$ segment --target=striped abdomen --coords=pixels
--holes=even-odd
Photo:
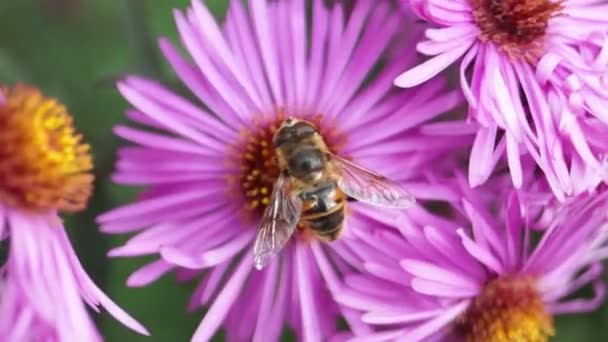
[[[311,189],[308,189],[300,194],[300,197],[303,201],[302,215],[300,220],[300,224],[315,233],[317,237],[325,241],[334,241],[340,236],[344,224],[345,202],[346,198],[343,192],[337,186],[335,182],[328,182]]]

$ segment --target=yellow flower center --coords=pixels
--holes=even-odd
[[[29,86],[19,85],[12,89],[2,88],[6,102],[0,105],[0,200],[15,206],[33,210],[46,209],[55,209],[68,212],[78,211],[85,207],[93,188],[92,161],[88,144],[82,143],[82,136],[75,131],[72,120],[65,107],[54,99],[46,97],[38,90]]]
[[[560,12],[562,6],[560,1],[546,0],[471,0],[474,10],[474,18],[481,31],[480,39],[484,41],[490,41],[494,43],[505,53],[513,58],[521,58],[534,63],[542,52],[543,38],[547,28],[549,19]]]
[[[464,336],[467,342],[545,342],[555,334],[551,315],[546,312],[542,299],[535,286],[535,279],[530,277],[506,276],[490,281],[476,298],[463,316],[459,319],[457,326]]]
[[[263,123],[255,122],[251,128],[244,129],[241,133],[241,138],[233,147],[229,163],[241,169],[238,177],[228,179],[231,186],[231,193],[242,193],[246,200],[245,212],[247,216],[254,214],[260,217],[269,203],[273,188],[280,172],[276,159],[275,149],[272,141],[275,133],[287,116],[282,109],[278,109],[273,120]],[[321,125],[321,115],[312,119],[306,119],[315,124],[331,151],[335,152],[345,141],[345,137],[334,130]]]

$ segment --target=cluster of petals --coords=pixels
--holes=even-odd
[[[322,244],[296,234],[276,259],[260,272],[254,269],[251,251],[259,219],[245,221],[242,214],[247,203],[243,194],[231,190],[226,178],[239,179],[240,167],[225,164],[241,132],[277,119],[275,114],[279,108],[290,116],[311,120],[318,114],[322,115],[321,125],[331,127],[347,138],[337,153],[404,184],[417,198],[443,198],[447,194],[424,181],[436,170],[422,167],[436,161],[435,168],[440,170],[446,154],[471,144],[470,131],[465,124],[436,122],[436,117],[460,105],[463,99],[458,91],[445,91],[445,78],[438,77],[415,90],[401,90],[392,86],[392,81],[403,68],[413,65],[417,54],[410,48],[397,48],[396,39],[409,39],[403,33],[404,15],[388,2],[359,1],[350,9],[339,1],[329,7],[321,0],[311,1],[311,16],[307,16],[307,1],[231,1],[224,23],[219,26],[206,6],[200,0],[194,0],[186,12],[174,11],[182,43],[191,58],[184,58],[168,39],[160,38],[161,50],[175,72],[195,97],[195,102],[183,97],[154,81],[132,76],[118,83],[119,91],[134,108],[126,113],[131,121],[143,125],[146,129],[116,126],[115,133],[133,144],[119,150],[114,182],[147,187],[136,202],[113,210],[100,216],[101,230],[107,233],[137,233],[124,245],[110,251],[110,256],[131,257],[143,255],[159,255],[159,259],[144,266],[129,277],[128,286],[145,286],[171,271],[176,271],[180,280],[200,279],[190,304],[190,310],[204,306],[208,309],[192,340],[205,342],[223,327],[229,340],[277,340],[285,323],[292,327],[299,338],[316,342],[336,333],[336,318],[343,316],[352,330],[364,333],[370,331],[351,311],[335,303],[332,298],[343,273],[357,268],[364,261],[352,251],[371,252],[376,248],[357,234],[361,231],[387,229],[395,214],[358,203],[349,204],[346,231],[340,240],[331,244]],[[436,139],[445,132],[456,132],[453,136]]]
[[[607,121],[604,113],[608,98],[606,91],[608,36],[608,20],[605,15],[608,5],[603,1],[559,0],[560,7],[549,19],[537,53],[533,58],[518,58],[505,53],[504,49],[490,40],[484,39],[475,18],[474,2],[469,0],[446,1],[438,0],[413,0],[407,2],[415,14],[436,27],[425,30],[426,39],[417,45],[417,51],[433,57],[400,75],[395,81],[398,86],[407,87],[419,85],[461,59],[459,70],[461,87],[468,101],[471,124],[478,128],[471,152],[468,177],[471,186],[477,186],[488,180],[499,161],[506,155],[514,186],[518,189],[526,181],[522,179],[522,161],[531,157],[543,172],[555,195],[561,201],[595,188],[602,183],[606,175],[605,161]]]
[[[131,143],[119,150],[114,182],[146,188],[135,201],[99,216],[102,232],[113,234],[135,234],[123,245],[110,250],[110,257],[157,256],[130,276],[128,286],[145,286],[172,271],[180,281],[197,281],[188,310],[206,309],[192,341],[207,341],[223,328],[229,341],[279,340],[287,324],[300,341],[339,339],[429,341],[453,336],[455,322],[464,315],[489,281],[507,276],[530,277],[549,315],[593,310],[605,299],[600,262],[606,255],[608,192],[604,187],[607,122],[600,108],[604,108],[608,21],[596,14],[607,8],[601,1],[568,0],[560,2],[559,11],[549,19],[539,54],[531,58],[514,58],[492,42],[481,40],[471,1],[413,0],[407,2],[417,16],[439,27],[425,30],[426,39],[417,45],[418,51],[434,57],[420,64],[412,45],[423,36],[408,13],[394,9],[389,1],[326,2],[322,0],[230,1],[225,19],[220,25],[202,1],[193,0],[188,10],[173,12],[184,52],[166,38],[159,41],[163,55],[192,96],[186,98],[156,81],[130,75],[118,83],[119,91],[132,107],[126,114],[132,125],[118,125],[114,133]],[[260,218],[246,209],[250,203],[239,185],[244,167],[237,163],[243,137],[281,121],[284,115],[314,121],[344,138],[334,152],[401,183],[419,202],[405,213],[349,201],[344,233],[337,242],[323,243],[299,230],[275,259],[261,271],[255,269],[251,252]],[[442,71],[460,58],[461,90],[448,92]],[[471,120],[441,120],[466,100]],[[467,182],[459,171],[461,152],[471,148]],[[583,286],[593,288],[593,298],[571,298]],[[349,332],[336,325],[343,317]],[[507,163],[509,173],[498,170]]]
[[[489,281],[503,277],[527,277],[535,280],[535,286],[549,315],[587,312],[598,308],[605,298],[605,285],[602,278],[602,260],[608,253],[608,192],[603,188],[593,195],[583,194],[562,204],[546,194],[547,187],[529,187],[535,191],[512,191],[504,197],[504,180],[501,185],[494,180],[477,189],[470,190],[463,177],[449,187],[460,195],[439,213],[430,211],[422,206],[409,210],[390,239],[383,239],[375,243],[384,247],[365,259],[364,267],[368,272],[347,276],[337,301],[360,312],[362,321],[374,327],[374,333],[354,336],[352,340],[371,341],[443,341],[460,336],[456,325]],[[584,286],[594,290],[591,298],[574,296]]]
[[[56,210],[35,209],[18,207],[0,198],[0,250],[2,254],[0,262],[0,341],[101,341],[102,339],[87,311],[87,306],[97,312],[103,307],[113,316],[126,326],[142,334],[147,335],[147,330],[118,306],[101,290],[93,282],[80,263],[66,233],[63,223]],[[6,97],[0,90],[0,106],[6,106]]]
[[[10,171],[16,170],[28,175],[24,168],[11,166],[15,159],[8,155],[9,160],[1,160],[3,171],[0,181],[0,281],[0,341],[47,341],[51,342],[72,341],[103,341],[88,312],[88,308],[97,312],[104,308],[121,323],[139,333],[148,335],[147,330],[112,301],[92,280],[81,265],[68,237],[57,208],[29,207],[11,197],[17,190],[13,191]],[[13,111],[10,101],[15,95],[0,88],[0,107],[2,111],[0,134],[6,134],[11,127],[8,123],[31,118],[25,110],[41,112],[52,110],[59,112],[64,110],[53,100],[41,101],[38,91],[32,92],[27,91],[15,91],[20,96],[32,96],[23,101],[19,98],[16,102],[27,102],[28,106]],[[22,146],[11,146],[3,151],[3,157],[7,157],[6,151],[24,152]],[[13,130],[14,141],[23,141],[24,132]],[[28,195],[34,197],[39,194],[33,189]],[[26,127],[37,127],[30,122],[24,122]],[[44,174],[30,176],[30,180],[36,176],[44,179]],[[48,183],[32,181],[31,183],[48,185]],[[47,107],[41,108],[40,103],[44,103]]]
[[[35,213],[0,203],[0,242],[9,244],[6,262],[0,268],[0,341],[101,341],[102,339],[87,311],[87,306],[98,312],[100,307],[104,308],[114,317],[128,327],[142,334],[148,335],[147,330],[119,307],[96,286],[81,265],[70,243],[60,218],[52,211]]]

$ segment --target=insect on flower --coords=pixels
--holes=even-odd
[[[280,174],[273,188],[273,192],[259,227],[254,247],[254,262],[257,269],[263,268],[271,258],[279,252],[293,234],[298,226],[311,230],[321,241],[330,242],[336,240],[343,230],[347,196],[363,202],[385,207],[406,208],[416,203],[414,197],[392,181],[383,176],[368,170],[331,153],[321,136],[313,124],[307,121],[290,118],[284,121],[273,137],[273,141],[280,170]]]
[[[130,76],[118,83],[119,90],[132,107],[126,114],[137,127],[119,125],[114,132],[131,143],[120,149],[113,179],[118,184],[142,186],[146,189],[136,201],[99,216],[102,231],[113,234],[136,233],[126,244],[110,251],[111,257],[159,256],[129,276],[128,286],[144,287],[175,270],[180,281],[198,280],[188,310],[206,307],[204,315],[191,340],[208,342],[220,330],[224,330],[228,341],[279,341],[285,324],[291,328],[299,341],[329,341],[341,328],[332,323],[344,319],[350,330],[364,332],[370,329],[333,300],[332,292],[340,290],[341,275],[362,265],[364,261],[348,252],[377,249],[359,236],[394,229],[391,225],[398,210],[382,210],[363,203],[348,203],[344,233],[334,243],[322,243],[311,229],[295,229],[279,253],[258,273],[251,254],[259,227],[281,173],[272,139],[289,116],[312,123],[330,152],[373,170],[405,186],[419,200],[444,198],[443,187],[428,187],[426,179],[445,168],[436,161],[449,161],[452,152],[471,145],[471,137],[458,134],[437,140],[438,131],[450,129],[461,133],[463,127],[436,121],[439,116],[463,103],[462,93],[446,89],[445,77],[438,77],[415,89],[404,90],[393,87],[392,80],[404,69],[414,64],[417,56],[411,46],[394,46],[395,41],[418,34],[405,29],[409,19],[389,2],[357,1],[351,6],[341,1],[308,0],[230,1],[224,22],[217,22],[203,1],[194,0],[188,10],[174,12],[187,57],[167,39],[160,39],[161,50],[192,96],[191,101],[153,80]],[[294,176],[281,180],[292,185]]]

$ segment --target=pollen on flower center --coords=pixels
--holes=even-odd
[[[280,124],[279,122],[273,122],[264,127],[258,127],[255,131],[246,133],[246,143],[244,149],[241,154],[241,168],[240,185],[247,201],[247,208],[250,210],[263,209],[268,205],[273,186],[278,177],[280,171],[274,159],[275,153],[272,141],[274,135]]]
[[[484,41],[490,41],[494,43],[504,52],[513,58],[523,58],[531,62],[535,61],[542,52],[543,39],[548,25],[549,19],[558,13],[562,8],[561,1],[547,0],[471,0],[474,9],[473,16],[481,32],[480,39]]]
[[[71,212],[83,209],[92,191],[93,176],[90,172],[92,168],[92,159],[89,153],[89,146],[82,143],[82,136],[76,132],[72,124],[72,119],[65,107],[54,99],[46,97],[38,90],[29,86],[19,85],[12,89],[2,89],[7,102],[0,105],[0,199],[12,205],[28,209],[54,209]]]
[[[275,149],[273,145],[273,136],[282,123],[287,117],[282,109],[278,109],[274,119],[264,123],[255,123],[252,127],[242,131],[240,141],[235,145],[230,162],[240,169],[238,179],[229,179],[230,184],[237,186],[244,196],[246,203],[245,209],[247,214],[251,213],[261,216],[269,203],[274,185],[281,171],[276,161]],[[344,141],[345,137],[334,130],[321,124],[321,115],[308,120],[316,125],[331,151],[335,151]]]
[[[554,335],[554,330],[552,318],[545,310],[542,299],[535,286],[535,279],[531,277],[504,276],[490,281],[475,299],[466,312],[458,321],[458,327],[463,334],[467,342],[501,342],[505,341],[540,342],[548,341],[550,337]]]

